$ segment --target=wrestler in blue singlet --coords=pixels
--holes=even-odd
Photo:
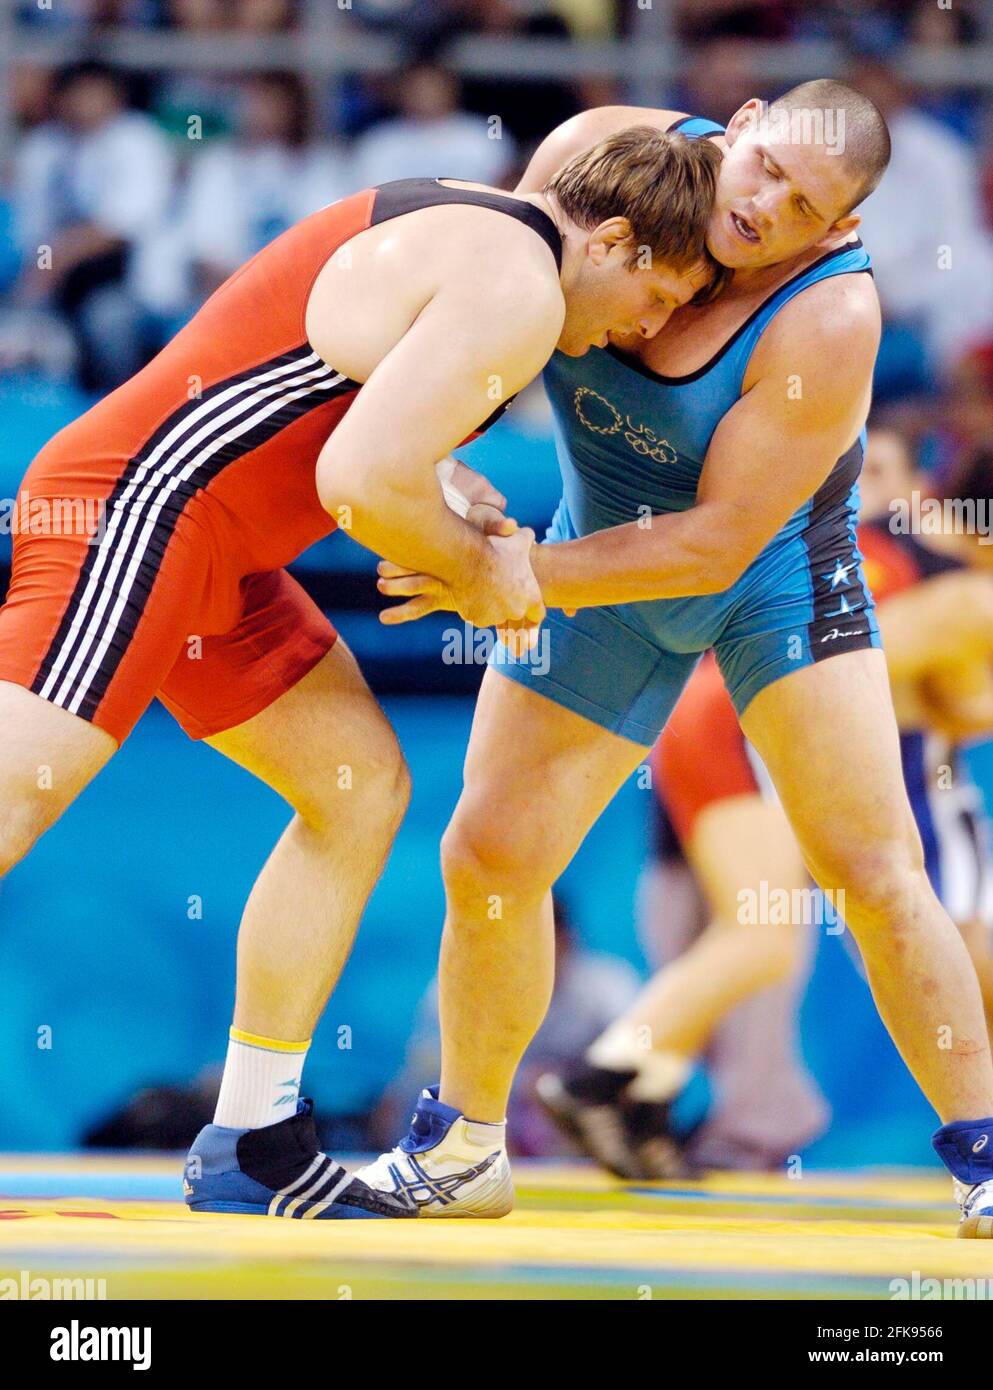
[[[498,645],[491,663],[503,674],[608,729],[643,745],[654,743],[702,652],[713,646],[739,716],[759,690],[787,674],[836,653],[879,645],[878,630],[856,543],[857,479],[862,463],[864,432],[819,488],[726,592],[582,609],[573,619],[550,611],[537,653],[516,662]],[[773,292],[702,368],[684,377],[664,377],[610,346],[576,358],[555,353],[543,376],[552,408],[563,495],[546,540],[558,541],[692,507],[709,443],[719,423],[738,401],[751,355],[765,329],[784,305],[815,282],[838,275],[869,272],[870,258],[859,241],[830,252]],[[720,125],[689,117],[675,127],[692,137],[721,134]]]

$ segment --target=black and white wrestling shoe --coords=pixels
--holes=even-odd
[[[184,1192],[188,1206],[193,1212],[248,1214],[301,1219],[361,1219],[406,1218],[418,1216],[417,1207],[373,1189],[320,1150],[310,1100],[300,1100],[295,1115],[275,1125],[257,1129],[239,1130],[207,1125],[196,1138],[187,1157],[184,1175]]]
[[[669,1106],[665,1103],[630,1101],[625,1093],[638,1074],[633,1070],[615,1070],[584,1063],[567,1073],[546,1072],[537,1079],[537,1098],[560,1130],[581,1152],[618,1177],[629,1180],[670,1180],[686,1177],[688,1170],[678,1140],[669,1125]]]

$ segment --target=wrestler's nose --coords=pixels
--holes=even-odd
[[[673,311],[670,306],[661,306],[656,310],[638,320],[637,331],[644,339],[649,340],[653,339],[669,320]]]

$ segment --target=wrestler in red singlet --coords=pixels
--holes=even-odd
[[[121,743],[156,694],[192,737],[206,737],[248,720],[301,680],[335,642],[335,629],[283,567],[335,527],[315,488],[315,464],[321,449],[360,387],[320,358],[308,342],[304,319],[310,292],[321,269],[340,246],[371,226],[422,207],[457,201],[495,208],[530,224],[560,258],[562,241],[551,219],[531,204],[424,180],[404,180],[346,198],[297,223],[236,272],[148,366],[61,432],[37,455],[21,486],[34,502],[76,500],[103,517],[96,534],[19,534],[15,540],[11,586],[0,614],[0,676],[99,726]]]

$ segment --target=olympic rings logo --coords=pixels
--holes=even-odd
[[[580,387],[575,390],[574,406],[577,417],[583,426],[595,434],[610,437],[622,432],[622,436],[632,450],[639,455],[667,465],[676,464],[678,456],[677,452],[667,440],[661,439],[647,426],[635,424],[629,416],[624,417],[609,400],[591,388]],[[591,406],[601,418],[591,418]],[[601,406],[605,408],[606,416],[599,410]]]

